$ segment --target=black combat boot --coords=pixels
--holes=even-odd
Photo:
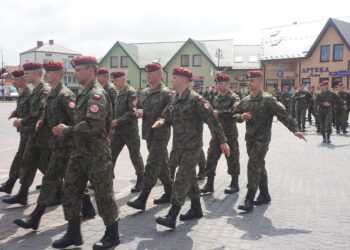
[[[339,134],[340,134],[340,126],[337,125],[336,128],[336,133]]]
[[[136,193],[141,191],[142,189],[142,183],[143,175],[138,175],[137,177],[137,181],[135,185],[131,190],[131,193]]]
[[[327,144],[331,144],[330,137],[330,133],[327,133],[326,136],[326,142]]]
[[[155,221],[159,224],[170,228],[175,229],[176,225],[176,220],[181,208],[182,207],[172,205],[168,213],[165,217],[157,217]]]
[[[227,187],[224,191],[225,194],[232,194],[238,192],[239,192],[240,188],[239,190],[238,180],[239,176],[231,175],[232,178],[231,183],[228,188]]]
[[[324,133],[322,134],[323,138],[323,143],[326,143],[327,142],[326,138],[326,134]]]
[[[171,196],[172,192],[172,184],[168,184],[170,185],[164,186],[164,190],[166,192],[158,199],[154,199],[154,204],[162,204],[169,203],[170,201]]]
[[[254,200],[254,205],[260,205],[267,204],[271,202],[271,198],[268,190],[268,186],[263,186],[259,188],[260,192],[258,197],[257,198],[255,202]]]
[[[36,207],[29,217],[21,219],[16,219],[12,222],[15,224],[23,228],[28,229],[30,228],[37,231],[40,221],[41,218],[44,213],[46,207],[44,206],[37,205]]]
[[[183,221],[189,220],[197,218],[198,219],[203,217],[202,209],[201,208],[200,200],[199,198],[197,199],[191,200],[191,207],[183,216],[181,213],[180,218],[180,220]]]
[[[18,178],[9,178],[6,182],[0,185],[0,192],[4,192],[8,194],[11,194],[13,188],[17,179]]]
[[[30,187],[27,187],[22,184],[19,191],[17,195],[8,198],[4,198],[2,201],[5,203],[10,204],[18,204],[16,203],[23,205],[27,205],[28,192],[29,188]]]
[[[132,201],[127,202],[127,205],[133,208],[141,210],[145,210],[147,200],[151,191],[151,189],[143,189],[141,192],[141,193],[138,198]]]
[[[199,169],[199,171],[197,175],[197,180],[204,180],[204,179],[206,176],[205,166],[200,166]]]
[[[81,211],[82,215],[82,219],[85,220],[94,218],[96,216],[96,212],[93,205],[91,200],[89,194],[84,193],[82,199],[82,209]]]
[[[118,230],[118,221],[117,221],[111,226],[106,227],[105,233],[101,240],[97,242],[93,245],[93,250],[102,250],[111,248],[116,246],[120,244],[120,242]]]
[[[345,127],[344,129],[342,129],[343,134],[347,134],[348,133]]]
[[[80,229],[80,219],[78,218],[71,220],[68,222],[68,226],[66,234],[60,239],[53,242],[52,245],[53,248],[66,248],[73,245],[77,246],[81,246],[83,243],[81,234]]]
[[[248,190],[244,203],[238,206],[238,209],[243,210],[246,212],[249,212],[253,210],[254,208],[254,198],[257,190],[249,189]]]
[[[305,124],[302,124],[301,131],[301,132],[305,132],[306,131],[305,128]]]
[[[214,180],[215,176],[211,174],[209,175],[208,176],[207,181],[204,187],[204,188],[201,189],[201,193],[205,193],[214,192]]]

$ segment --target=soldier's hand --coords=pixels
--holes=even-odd
[[[143,116],[143,110],[141,109],[137,109],[134,114],[136,114],[134,115],[138,118],[142,118]]]
[[[307,140],[302,132],[295,132],[294,135],[300,139],[302,139],[307,142]]]
[[[15,115],[14,117],[15,112],[11,112],[11,113],[8,118],[8,120],[9,120],[15,117]]]
[[[22,125],[21,121],[23,120],[19,119],[16,119],[15,121],[14,119],[13,126],[16,127],[20,127]]]
[[[220,149],[223,154],[227,157],[231,156],[230,155],[230,149],[228,144],[226,143],[222,143],[224,144],[220,144]]]
[[[41,129],[42,128],[44,124],[43,120],[39,120],[36,124],[35,130],[37,131]]]
[[[63,135],[63,130],[67,127],[66,125],[61,123],[61,124],[58,125],[52,128],[52,131],[54,135],[59,136],[63,136],[64,134]]]
[[[218,110],[214,110],[213,113],[216,118],[219,116],[219,111]]]
[[[251,113],[243,113],[241,116],[241,120],[244,121],[249,121],[252,117]]]
[[[114,120],[112,120],[111,124],[111,128],[115,128],[118,124],[118,122],[115,118]]]
[[[159,128],[163,126],[164,126],[165,121],[163,120],[165,119],[160,119],[156,121],[152,126],[152,128]]]

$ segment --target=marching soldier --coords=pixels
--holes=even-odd
[[[291,113],[291,96],[289,92],[288,91],[288,86],[286,86],[282,89],[282,93],[280,99],[281,97],[281,102],[285,107],[287,111],[287,112]]]
[[[175,151],[178,168],[176,175],[171,198],[171,208],[166,216],[156,218],[157,223],[170,228],[175,228],[176,223],[176,219],[184,203],[187,196],[191,199],[191,209],[185,214],[180,216],[180,220],[184,221],[196,218],[201,218],[203,215],[200,202],[200,191],[195,173],[196,160],[199,156],[202,146],[203,122],[207,123],[212,133],[216,138],[222,152],[227,158],[230,154],[230,149],[226,141],[227,141],[220,123],[214,115],[210,103],[190,89],[190,84],[192,77],[192,72],[186,68],[179,67],[173,70],[173,77],[172,84],[174,89],[177,93],[163,112],[163,117],[154,123],[153,128],[159,128],[172,125],[173,129],[173,148]]]
[[[296,122],[286,110],[284,106],[267,93],[263,92],[262,87],[262,71],[258,70],[248,72],[247,77],[249,80],[248,87],[250,91],[250,95],[244,98],[235,110],[237,122],[241,122],[246,121],[246,133],[245,137],[248,155],[249,157],[247,170],[248,180],[248,191],[244,203],[237,208],[248,212],[252,211],[255,205],[260,205],[269,203],[271,199],[268,189],[268,182],[267,173],[265,167],[265,158],[271,138],[271,132],[273,117],[275,116],[291,131],[299,138],[305,139],[302,133],[298,131],[297,124]],[[256,192],[259,187],[260,193],[256,201],[254,199]]]
[[[4,183],[0,185],[0,192],[4,192],[8,194],[11,194],[14,185],[16,181],[20,175],[21,163],[21,159],[28,141],[29,136],[28,131],[28,127],[23,125],[23,126],[17,128],[17,130],[20,134],[20,141],[17,152],[12,162],[9,174],[9,179]],[[24,70],[17,70],[13,72],[12,71],[12,75],[15,80],[15,83],[20,92],[18,97],[17,102],[16,110],[11,113],[8,119],[16,118],[25,119],[30,114],[29,109],[30,105],[29,100],[31,91],[28,87],[28,83],[23,78],[24,74]]]
[[[106,68],[99,68],[98,71],[97,76],[97,80],[107,93],[109,98],[112,105],[112,112],[114,113],[115,100],[116,98],[117,92],[114,86],[109,81],[109,70]]]
[[[113,167],[114,166],[120,153],[125,145],[128,147],[130,158],[134,166],[137,178],[136,185],[131,190],[132,193],[139,192],[141,191],[142,180],[144,172],[144,165],[140,150],[140,139],[137,119],[134,115],[137,103],[137,95],[135,89],[127,84],[126,75],[125,71],[122,70],[112,71],[110,75],[116,88],[118,90],[115,102],[115,110],[111,126],[112,130],[111,147]]]
[[[331,144],[330,137],[332,131],[333,107],[336,106],[339,100],[336,94],[332,91],[328,90],[328,82],[327,80],[320,83],[320,89],[321,91],[316,94],[315,99],[316,104],[317,102],[320,126],[320,130],[323,137],[323,143]]]
[[[238,132],[235,120],[232,115],[234,110],[240,102],[239,96],[230,91],[230,77],[225,74],[218,74],[215,79],[219,93],[213,101],[213,113],[219,120],[224,130],[230,150],[230,156],[226,157],[228,174],[231,175],[231,183],[228,188],[224,189],[226,194],[231,194],[239,191],[239,186],[238,182],[240,171],[239,155]],[[206,169],[206,172],[208,177],[207,182],[201,192],[203,193],[214,192],[214,179],[216,172],[217,163],[220,158],[222,153],[220,149],[220,145],[218,140],[213,133],[209,146]]]
[[[346,91],[345,85],[342,83],[340,83],[339,86],[339,91],[338,95],[340,100],[340,119],[339,124],[341,131],[342,129],[343,134],[346,134],[347,132],[346,127],[347,129],[347,123],[349,111],[350,103],[350,93]]]
[[[159,129],[152,129],[152,126],[158,117],[160,117],[163,111],[169,103],[172,95],[169,89],[162,83],[163,75],[163,71],[161,65],[158,63],[152,63],[145,66],[149,85],[142,93],[142,101],[138,105],[138,109],[135,113],[136,117],[141,118],[142,116],[142,136],[146,141],[149,154],[147,160],[141,193],[137,199],[128,202],[127,205],[136,209],[144,210],[149,194],[159,178],[164,187],[164,194],[158,199],[154,199],[154,204],[161,204],[168,203],[170,200],[172,189],[172,181],[168,164],[168,152],[167,147],[170,136],[170,128],[166,127]]]
[[[295,111],[296,119],[298,123],[298,127],[299,131],[304,132],[305,132],[305,127],[306,111],[309,104],[309,102],[311,98],[311,94],[308,92],[304,90],[304,85],[300,83],[299,82],[298,89],[295,93],[294,93],[292,97],[295,103]]]
[[[64,187],[63,205],[65,218],[68,222],[68,228],[66,234],[60,239],[53,242],[52,246],[55,248],[65,248],[72,245],[79,246],[83,244],[80,228],[80,214],[81,201],[88,179],[94,187],[96,201],[99,214],[102,218],[106,227],[105,233],[101,240],[93,245],[93,249],[107,249],[119,244],[119,235],[118,230],[119,212],[113,192],[113,168],[108,137],[110,126],[107,122],[112,114],[110,104],[108,98],[102,88],[99,87],[96,79],[98,62],[95,57],[85,56],[80,56],[72,60],[72,64],[75,70],[75,76],[80,85],[84,88],[83,92],[77,97],[76,106],[74,113],[74,125],[68,126],[62,123],[54,127],[51,131],[57,136],[73,136],[74,142],[74,149],[71,154],[65,176]]]
[[[14,126],[18,128],[24,127],[27,129],[29,137],[25,150],[22,157],[21,165],[20,180],[21,186],[19,192],[14,196],[3,199],[3,202],[9,204],[16,204],[27,205],[28,191],[34,180],[37,168],[44,174],[48,167],[51,151],[48,145],[48,130],[45,126],[39,131],[35,131],[35,127],[45,108],[47,96],[50,90],[41,80],[43,72],[42,68],[42,64],[34,62],[28,62],[23,65],[25,81],[32,84],[34,88],[29,99],[30,104],[29,107],[29,115],[22,118],[17,118],[14,122]]]

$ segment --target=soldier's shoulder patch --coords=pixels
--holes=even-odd
[[[100,109],[98,105],[94,104],[89,107],[90,112],[95,113],[99,112]]]
[[[97,94],[93,94],[92,98],[95,100],[99,100],[101,97],[101,95]]]
[[[68,105],[70,109],[74,109],[76,106],[75,102],[74,101],[70,101],[68,104]]]

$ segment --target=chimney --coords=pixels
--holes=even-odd
[[[54,40],[49,40],[49,45],[53,45],[54,44]]]
[[[43,41],[37,41],[37,48],[41,47],[42,45],[43,47]]]

